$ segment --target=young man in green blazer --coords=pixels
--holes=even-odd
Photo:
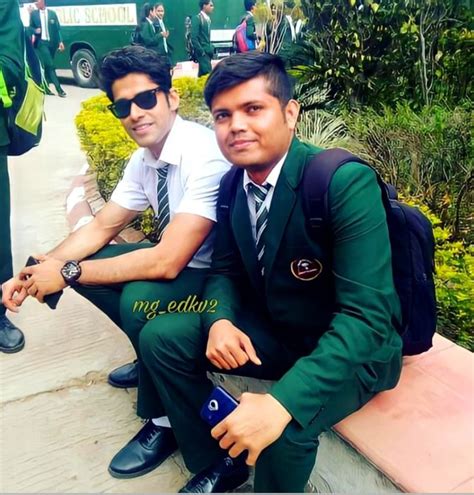
[[[53,10],[46,8],[45,0],[38,0],[37,5],[38,9],[31,12],[30,22],[30,26],[35,36],[34,45],[44,70],[47,83],[55,86],[58,96],[65,97],[66,95],[59,82],[54,63],[54,58],[57,51],[64,51],[65,48],[62,40],[60,23],[56,13]]]
[[[299,141],[294,135],[299,111],[282,59],[272,54],[250,52],[226,58],[213,70],[205,89],[205,99],[212,112],[218,143],[225,157],[239,169],[232,197],[219,197],[217,231],[211,270],[203,295],[204,300],[218,302],[200,315],[169,313],[143,326],[140,345],[142,357],[153,378],[158,393],[157,400],[167,412],[187,467],[196,474],[181,491],[186,492],[221,492],[234,489],[248,478],[248,465],[255,465],[255,492],[302,492],[314,467],[319,434],[361,407],[378,392],[396,386],[401,368],[401,339],[396,330],[401,313],[393,282],[390,246],[385,212],[375,174],[370,168],[357,163],[347,164],[336,172],[329,188],[332,239],[331,247],[315,242],[307,228],[302,202],[302,175],[312,156],[322,150]],[[211,430],[200,418],[199,411],[214,387],[205,375],[208,369],[276,381],[266,394],[243,393],[238,408]]]
[[[24,76],[24,31],[20,16],[18,0],[9,0],[0,4],[0,69],[8,92],[13,91],[15,87]],[[8,146],[10,142],[7,127],[5,103],[0,97],[0,285],[12,277],[12,270],[11,236],[10,227],[10,193],[7,154]],[[6,308],[0,301],[0,351],[8,353],[19,352],[24,346],[25,341],[23,334],[6,316]]]
[[[191,27],[191,39],[193,47],[199,66],[198,77],[205,75],[211,72],[212,68],[211,62],[214,52],[214,48],[211,42],[211,22],[210,15],[214,9],[214,5],[212,0],[199,0],[200,13],[192,18]]]

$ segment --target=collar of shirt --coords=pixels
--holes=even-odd
[[[209,24],[211,20],[209,16],[203,11],[200,12],[204,19],[205,19]]]
[[[285,160],[288,154],[288,151],[280,160],[272,170],[262,185],[270,184],[273,188],[275,187],[282,169]],[[248,185],[251,183],[258,187],[258,184],[254,183],[250,178],[246,170],[244,170],[243,179],[243,186],[245,190],[248,195],[249,190]]]
[[[184,123],[183,119],[178,115],[176,115],[173,125],[167,137],[161,153],[158,160],[148,148],[144,149],[143,159],[145,165],[156,169],[160,168],[168,164],[178,166],[181,164],[182,156],[182,149],[183,143],[185,143],[187,138],[185,134]]]
[[[254,14],[252,12],[248,11],[247,10],[247,14],[252,17],[254,17]]]

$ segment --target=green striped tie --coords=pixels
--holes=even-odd
[[[167,225],[168,225],[170,218],[169,203],[167,181],[167,177],[169,165],[168,164],[156,170],[158,178],[157,185],[157,214],[155,220],[155,228],[157,235],[157,239],[160,240]]]
[[[257,186],[251,183],[249,185],[249,190],[253,193],[255,200],[256,222],[256,240],[257,258],[261,268],[262,276],[264,269],[262,260],[264,255],[265,247],[263,234],[267,225],[268,215],[268,210],[266,206],[262,206],[269,191],[272,186],[269,183],[264,186]]]

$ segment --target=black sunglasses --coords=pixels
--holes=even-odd
[[[139,107],[147,110],[153,108],[157,103],[157,98],[156,93],[162,90],[158,87],[153,89],[141,92],[136,95],[131,99],[120,99],[111,104],[107,107],[113,114],[116,118],[122,119],[127,117],[130,115],[132,102],[136,104]]]

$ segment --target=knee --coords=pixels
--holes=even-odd
[[[185,361],[192,361],[204,357],[205,347],[205,341],[202,337],[198,318],[189,318],[179,315],[168,314],[158,316],[143,327],[140,333],[139,340],[139,346],[142,358],[145,363],[161,362],[170,364]]]

